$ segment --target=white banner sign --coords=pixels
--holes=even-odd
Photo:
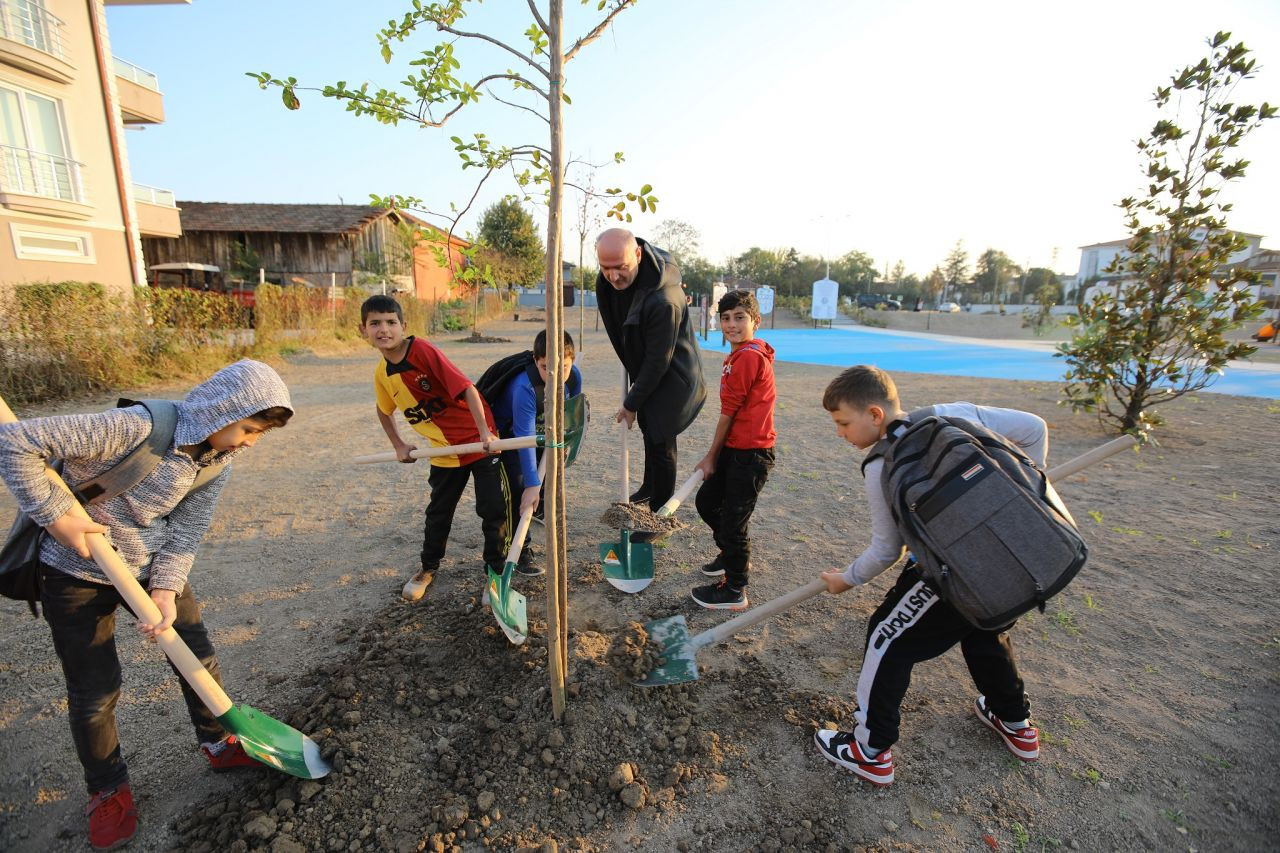
[[[759,310],[762,315],[767,315],[772,313],[774,308],[774,289],[766,285],[762,285],[757,289],[755,294],[759,305]]]
[[[818,320],[835,320],[837,313],[838,289],[838,283],[833,280],[824,278],[813,283],[812,289],[811,318]]]

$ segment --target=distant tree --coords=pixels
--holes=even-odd
[[[866,253],[856,250],[851,250],[832,263],[832,277],[839,282],[841,295],[851,295],[856,292],[866,292],[876,279],[877,273],[875,261]]]
[[[922,282],[922,291],[927,302],[937,305],[945,288],[947,281],[946,276],[941,267],[935,266]]]
[[[1053,317],[1052,308],[1056,305],[1060,295],[1060,288],[1056,281],[1045,281],[1034,293],[1032,297],[1033,303],[1037,306],[1036,310],[1024,313],[1022,324],[1024,328],[1031,328],[1037,336],[1041,336],[1056,324]]]
[[[693,255],[682,260],[680,266],[683,280],[689,294],[695,296],[702,294],[710,295],[716,277],[717,269],[712,263],[697,255]]]
[[[509,286],[533,286],[544,279],[545,251],[533,218],[516,199],[507,198],[498,201],[485,210],[479,223],[477,236],[484,262],[490,264],[498,284]],[[501,273],[505,277],[496,278]]]
[[[945,283],[943,294],[944,298],[950,293],[955,298],[959,295],[957,289],[968,277],[968,253],[964,250],[962,241],[958,241],[955,247],[948,255],[942,267]]]
[[[788,253],[784,250],[774,250],[757,247],[751,247],[734,259],[733,269],[736,275],[756,282],[776,287],[780,281]]]
[[[978,294],[991,294],[991,301],[1002,303],[1007,302],[1011,283],[1015,284],[1021,269],[1003,252],[989,247],[979,257],[976,263],[976,273],[973,280],[974,288]],[[986,301],[984,298],[977,301]]]
[[[1041,291],[1047,286],[1052,288],[1050,295],[1055,305],[1063,303],[1062,286],[1059,276],[1050,269],[1039,267],[1034,267],[1025,272],[1023,287],[1023,293],[1031,295],[1031,300],[1037,304],[1043,304]]]
[[[1227,266],[1231,256],[1245,247],[1244,237],[1228,229],[1226,214],[1232,207],[1218,197],[1227,184],[1243,177],[1248,163],[1232,152],[1277,110],[1263,101],[1260,107],[1235,102],[1237,85],[1253,76],[1255,62],[1242,42],[1230,44],[1230,33],[1220,32],[1209,40],[1209,55],[1173,76],[1169,86],[1157,88],[1154,101],[1163,114],[1146,137],[1136,144],[1145,162],[1146,193],[1121,200],[1131,236],[1126,249],[1106,270],[1122,277],[1116,292],[1109,289],[1081,306],[1076,336],[1057,350],[1067,363],[1065,398],[1074,410],[1096,411],[1101,420],[1114,422],[1123,432],[1142,433],[1161,422],[1152,406],[1201,389],[1213,381],[1229,361],[1253,354],[1254,346],[1228,340],[1224,333],[1261,313],[1262,307],[1243,286],[1255,278],[1240,266]]]
[[[652,242],[670,253],[678,264],[682,265],[687,260],[697,255],[700,247],[701,234],[693,225],[681,220],[668,219],[662,221],[653,232]]]
[[[900,260],[895,264],[889,277],[889,280],[896,285],[900,285],[906,275],[904,262]]]

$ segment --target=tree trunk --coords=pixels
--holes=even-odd
[[[564,482],[564,385],[567,378],[563,374],[563,317],[561,243],[564,172],[562,146],[563,49],[562,44],[563,0],[550,0],[547,18],[551,67],[549,94],[550,158],[551,183],[549,192],[546,267],[546,292],[548,383],[546,398],[546,433],[554,440],[546,442],[547,465],[544,491],[547,575],[547,647],[553,717],[558,720],[564,712],[567,662],[567,549],[564,540],[565,525]]]

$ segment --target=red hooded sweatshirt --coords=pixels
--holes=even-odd
[[[772,448],[776,437],[773,420],[776,392],[773,368],[774,350],[766,341],[754,339],[726,356],[724,360],[720,385],[721,413],[734,418],[725,442],[726,447],[737,449]]]

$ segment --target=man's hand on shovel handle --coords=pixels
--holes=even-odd
[[[90,559],[91,555],[84,536],[90,533],[109,534],[108,528],[87,518],[83,518],[69,511],[47,526],[46,530],[57,542],[74,551],[85,560]]]
[[[155,641],[155,639],[172,625],[176,617],[176,594],[173,590],[161,589],[152,589],[149,596],[159,609],[162,618],[158,624],[145,623],[140,621],[137,625],[139,632],[150,641]]]

